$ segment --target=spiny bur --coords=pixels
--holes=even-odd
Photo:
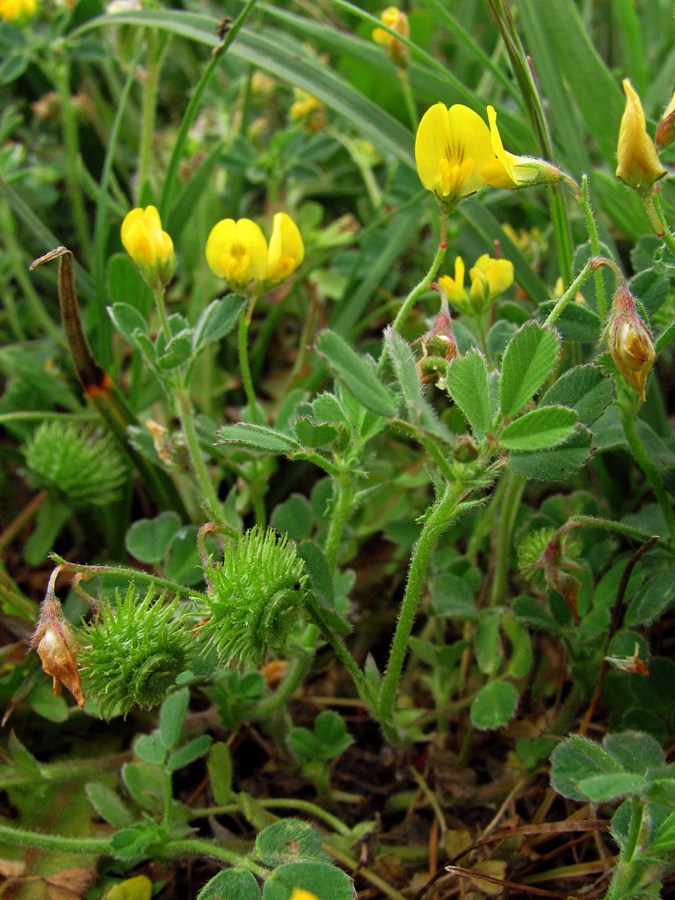
[[[273,529],[263,530],[256,526],[241,537],[233,547],[226,547],[225,558],[207,571],[208,599],[203,610],[206,620],[202,626],[202,632],[211,645],[215,647],[222,661],[228,663],[234,659],[256,666],[260,665],[271,650],[283,651],[289,633],[297,622],[304,601],[306,576],[303,560],[286,537],[279,537]]]
[[[104,436],[88,427],[51,420],[40,425],[24,448],[26,465],[35,484],[64,499],[73,506],[80,507],[108,505],[119,498],[128,474],[126,463],[109,435]]]
[[[136,705],[147,710],[161,702],[178,674],[187,667],[193,643],[186,616],[181,614],[177,600],[166,602],[164,592],[158,597],[152,584],[142,599],[131,582],[123,596],[116,592],[114,603],[107,597],[100,605],[99,616],[81,628],[80,670],[86,686],[87,696],[99,702],[101,715],[107,719],[116,714],[127,715]]]

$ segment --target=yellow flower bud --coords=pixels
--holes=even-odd
[[[464,286],[465,267],[461,258],[457,257],[455,263],[455,279],[445,275],[438,279],[438,283],[444,291],[449,301],[461,312],[467,315],[476,316],[482,315],[496,298],[513,284],[514,278],[513,264],[508,260],[491,258],[487,253],[480,257],[469,271],[471,286],[468,294]]]
[[[388,54],[393,62],[400,66],[407,65],[409,54],[408,47],[389,32],[381,28],[375,28],[372,33],[373,40],[386,48]],[[407,15],[395,6],[391,6],[382,12],[380,18],[382,23],[407,39],[409,36],[409,24]]]
[[[555,183],[564,179],[572,183],[572,179],[548,161],[533,157],[515,155],[505,150],[497,125],[497,115],[494,107],[488,106],[487,111],[490,128],[490,139],[495,158],[483,167],[480,173],[486,184],[498,188],[513,189],[538,185]]]
[[[675,91],[672,98],[666,108],[657,127],[655,138],[656,147],[660,150],[670,145],[675,138]]]
[[[620,126],[618,141],[616,176],[643,196],[648,196],[655,182],[667,174],[666,170],[660,163],[654,143],[647,134],[644,114],[639,97],[628,79],[624,79],[623,85],[626,96],[626,104]]]
[[[9,21],[15,21],[32,17],[35,14],[37,5],[35,0],[0,0],[0,20]]]
[[[266,275],[268,266],[268,249],[267,242],[259,226],[250,219],[244,218],[238,220],[226,219],[219,221],[212,229],[207,240],[206,249],[207,262],[214,274],[225,279],[234,290],[244,291],[263,281]]]
[[[314,132],[322,129],[326,125],[325,106],[318,98],[298,88],[294,88],[295,101],[291,106],[289,114],[292,121],[302,121],[306,128],[310,131]]]
[[[174,246],[171,237],[162,229],[160,217],[156,207],[151,205],[145,208],[135,208],[128,213],[121,226],[121,237],[123,245],[131,258],[140,268],[144,277],[153,289],[165,286],[171,279],[175,266]]]
[[[471,314],[471,310],[469,296],[464,286],[465,266],[461,257],[457,256],[455,260],[455,273],[454,278],[446,275],[439,278],[438,283],[445,294],[448,300],[462,312],[466,314]]]
[[[269,242],[267,268],[265,278],[266,284],[273,285],[285,280],[302,262],[304,258],[304,245],[299,229],[293,220],[288,214],[281,212],[274,215],[272,235]]]
[[[59,696],[62,683],[69,690],[80,707],[84,706],[85,700],[82,692],[81,679],[77,664],[77,644],[69,626],[63,616],[60,603],[54,599],[46,598],[41,607],[40,618],[30,644],[30,649],[37,647],[37,652],[41,660],[43,671],[53,679],[53,694]]]
[[[487,310],[492,302],[512,285],[514,281],[514,268],[511,260],[490,258],[488,254],[484,254],[477,261],[474,267],[470,269],[471,286],[470,295],[471,304],[475,315],[480,315]]]
[[[647,398],[645,394],[647,379],[655,358],[655,352],[652,335],[637,312],[634,299],[625,285],[618,288],[614,297],[612,315],[609,320],[605,335],[609,351],[617,368],[623,377],[637,389],[642,403]]]

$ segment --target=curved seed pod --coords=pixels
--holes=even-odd
[[[164,594],[157,597],[152,586],[141,600],[132,582],[122,598],[118,591],[113,604],[108,597],[101,603],[99,618],[91,621],[81,629],[80,670],[87,689],[87,696],[99,701],[101,715],[108,718],[115,714],[126,714],[135,706],[150,708],[161,701],[179,673],[186,668],[193,640],[185,619],[180,616],[176,599],[166,604]]]
[[[296,623],[303,603],[306,578],[304,563],[287,537],[280,538],[273,529],[262,530],[256,526],[241,537],[222,562],[208,569],[209,593],[203,612],[207,620],[200,629],[225,663],[234,659],[257,666],[261,664],[270,650],[280,650],[284,648],[288,635]]]

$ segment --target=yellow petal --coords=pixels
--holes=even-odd
[[[461,104],[454,105],[448,109],[441,102],[432,106],[424,115],[416,132],[415,155],[419,177],[425,187],[449,202],[453,202],[476,191],[486,183],[480,173],[482,168],[494,160],[489,131],[481,117],[471,109]]]
[[[647,134],[644,114],[639,97],[628,79],[624,79],[623,85],[626,96],[626,104],[620,126],[617,150],[617,158],[618,164],[615,175],[642,194],[649,193],[654,183],[666,174],[666,169],[661,165],[654,143]]]
[[[234,289],[244,289],[253,281],[260,281],[264,277],[267,266],[267,242],[258,225],[252,221],[244,218],[239,220],[227,219],[219,221],[211,231],[207,240],[206,251],[207,262],[212,271],[218,276],[226,279]]]
[[[265,280],[270,283],[277,283],[288,277],[302,262],[304,258],[304,244],[299,230],[296,224],[288,214],[282,212],[275,214],[273,222],[273,229],[269,244],[268,261]]]

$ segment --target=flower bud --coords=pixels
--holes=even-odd
[[[655,145],[647,134],[644,114],[639,97],[628,79],[624,79],[623,85],[626,96],[626,104],[620,126],[618,141],[616,175],[643,196],[648,196],[655,182],[667,174],[666,170],[660,163]]]
[[[162,230],[160,217],[156,207],[151,205],[144,209],[136,208],[130,211],[123,221],[121,228],[122,243],[132,259],[140,268],[145,279],[154,291],[168,285],[175,268],[175,260],[173,242],[168,233]]]
[[[612,314],[609,320],[605,333],[607,345],[616,366],[625,379],[637,389],[641,399],[644,403],[647,378],[655,357],[655,351],[651,333],[637,312],[634,300],[628,288],[624,285],[617,289],[614,297]]]
[[[672,98],[666,108],[658,125],[655,137],[655,143],[658,151],[670,145],[675,138],[675,91]]]
[[[385,47],[390,58],[394,63],[400,66],[407,66],[409,54],[408,47],[389,32],[381,28],[377,28],[372,31],[372,36],[375,41]],[[409,24],[407,15],[395,6],[391,6],[382,12],[380,18],[382,23],[407,39],[409,36]]]
[[[37,652],[41,660],[43,671],[53,678],[53,694],[59,696],[62,683],[69,690],[80,707],[84,706],[85,700],[82,692],[81,679],[77,664],[77,652],[78,646],[68,624],[65,620],[58,600],[47,597],[41,606],[40,619],[29,646],[30,650],[37,647]]]

